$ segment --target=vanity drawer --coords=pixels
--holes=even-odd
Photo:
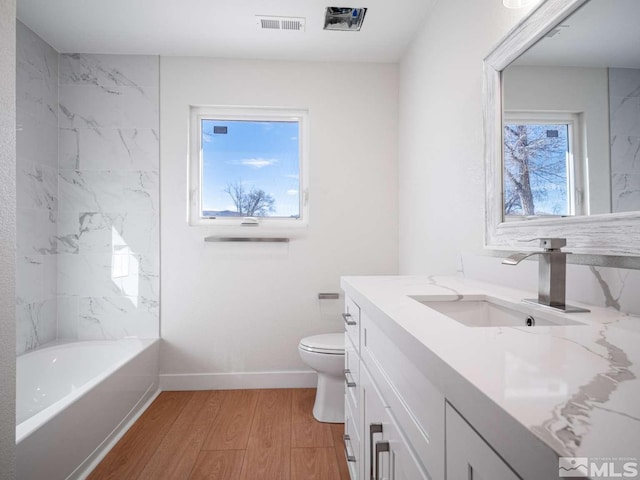
[[[345,323],[345,331],[355,347],[356,352],[360,353],[360,335],[361,313],[360,307],[350,298],[348,296],[345,301],[345,310],[342,315]]]
[[[349,336],[345,333],[345,389],[346,395],[351,403],[354,410],[358,410],[359,402],[360,374],[360,358]]]
[[[444,478],[444,452],[445,430],[444,416],[445,402],[444,396],[384,333],[384,332],[362,312],[362,369],[368,370],[377,386],[386,405],[388,405],[404,434],[431,478]]]
[[[350,407],[349,400],[345,396],[345,435],[344,439],[345,449],[345,454],[350,475],[352,480],[360,480],[360,473],[359,473],[361,461],[359,427],[355,420],[358,414],[353,412]]]

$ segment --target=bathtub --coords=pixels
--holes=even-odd
[[[158,339],[125,339],[112,341],[95,341],[64,343],[40,349],[17,357],[16,412],[16,448],[17,478],[27,480],[58,480],[84,478],[147,405],[158,394]]]

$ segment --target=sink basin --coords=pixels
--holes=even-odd
[[[526,327],[549,326],[578,326],[586,324],[568,318],[563,314],[546,311],[541,307],[534,307],[521,303],[514,303],[484,295],[466,296],[441,295],[437,296],[410,296],[428,308],[435,310],[468,327]]]

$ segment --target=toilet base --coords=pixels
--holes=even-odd
[[[313,411],[314,418],[320,422],[327,423],[344,423],[344,416],[345,388],[344,377],[340,376],[334,376],[318,373],[318,383]]]

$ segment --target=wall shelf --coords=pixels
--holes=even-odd
[[[204,238],[204,242],[245,242],[268,243],[287,243],[291,240],[289,238],[279,237],[220,237],[210,236]]]

